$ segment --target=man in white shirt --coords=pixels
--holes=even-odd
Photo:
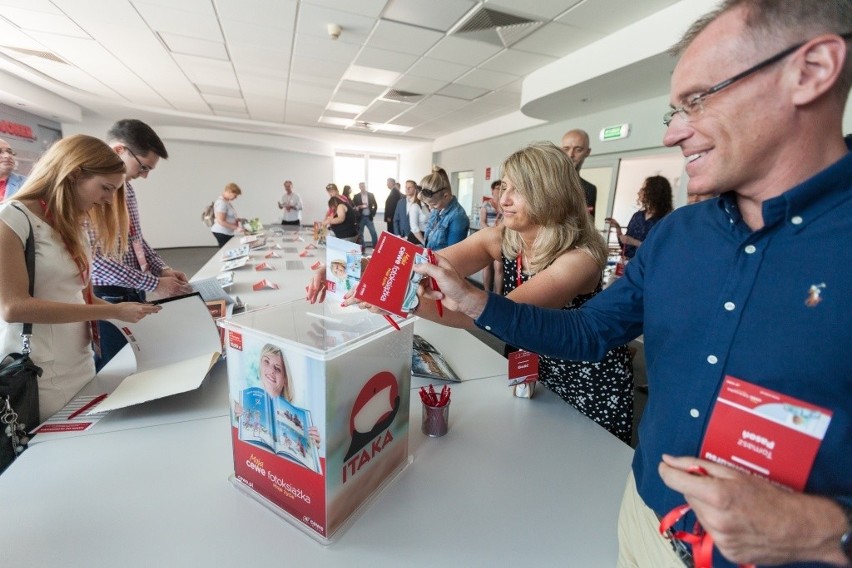
[[[292,188],[292,180],[286,180],[283,185],[285,191],[282,198],[278,203],[278,207],[282,210],[282,225],[292,225],[299,226],[301,219],[302,201],[298,193],[295,193]]]

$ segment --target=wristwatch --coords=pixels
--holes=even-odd
[[[848,561],[852,562],[852,505],[847,501],[839,499],[835,499],[835,502],[841,507],[845,514],[847,519],[847,531],[841,536],[840,543],[840,547]]]

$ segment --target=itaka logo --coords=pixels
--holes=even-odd
[[[366,446],[377,436],[391,425],[397,414],[400,406],[399,387],[395,377],[390,371],[382,371],[372,377],[363,387],[354,402],[350,419],[350,427],[351,441],[350,446],[345,456],[344,461],[348,460]]]

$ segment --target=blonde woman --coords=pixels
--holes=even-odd
[[[499,201],[503,216],[502,225],[483,228],[461,242],[440,251],[461,276],[469,276],[497,261],[501,262],[503,274],[503,294],[516,302],[552,308],[575,309],[601,291],[603,269],[606,261],[606,248],[587,211],[579,176],[570,161],[559,148],[549,143],[536,143],[512,154],[503,162],[501,191]],[[567,361],[541,356],[539,368],[539,381],[629,445],[632,433],[632,367],[627,346],[612,349],[600,362]],[[445,310],[442,317],[437,316],[435,302],[422,300],[416,311],[417,315],[445,325],[473,329],[474,322],[462,313]]]
[[[117,154],[103,142],[93,137],[77,135],[56,142],[35,165],[27,181],[14,198],[0,205],[0,339],[4,353],[20,350],[22,323],[33,323],[31,359],[44,370],[39,382],[40,419],[46,419],[64,406],[95,374],[91,321],[109,319],[136,322],[161,308],[131,301],[112,305],[92,295],[89,277],[91,246],[84,230],[86,222],[95,230],[95,248],[109,255],[121,255],[127,249],[128,217],[124,199],[125,166]],[[35,292],[30,296],[24,248],[31,229],[35,247]]]
[[[211,231],[216,239],[219,247],[222,248],[235,234],[242,231],[241,220],[238,216],[233,206],[232,202],[241,195],[241,188],[235,183],[231,182],[226,185],[222,194],[214,201],[214,209],[215,221],[211,228]]]

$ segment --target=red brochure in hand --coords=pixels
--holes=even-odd
[[[411,271],[415,263],[429,262],[428,257],[423,248],[397,236],[384,232],[380,236],[373,253],[356,289],[355,298],[402,317],[414,310],[418,304],[417,290],[421,275]]]

